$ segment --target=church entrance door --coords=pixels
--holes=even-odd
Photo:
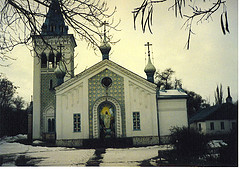
[[[115,138],[116,134],[115,127],[115,115],[116,117],[115,109],[114,105],[107,101],[102,103],[101,103],[98,108],[99,120],[99,126],[100,138]]]

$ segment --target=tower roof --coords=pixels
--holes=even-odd
[[[63,16],[61,10],[59,0],[52,0],[46,17],[45,21],[42,26],[42,30],[41,34],[44,35],[62,35],[67,34],[68,30],[68,28],[65,24]]]

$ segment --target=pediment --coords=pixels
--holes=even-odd
[[[157,85],[148,81],[142,77],[123,67],[119,65],[112,61],[106,59],[106,60],[101,61],[87,69],[65,82],[61,85],[57,87],[56,86],[56,90],[60,90],[64,88],[66,88],[77,82],[86,78],[89,79],[93,77],[103,71],[107,69],[116,74],[122,77],[126,77],[132,81],[132,82],[140,84],[145,86],[149,88],[151,88],[155,90],[156,86]]]

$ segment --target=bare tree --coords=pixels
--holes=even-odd
[[[109,10],[106,1],[95,0],[29,0],[2,0],[0,3],[0,60],[3,61],[14,58],[9,57],[9,53],[17,46],[22,44],[28,46],[32,44],[32,35],[41,35],[43,21],[47,17],[47,13],[48,9],[53,1],[59,3],[61,12],[63,16],[65,23],[74,31],[76,38],[85,40],[91,46],[96,49],[102,37],[102,34],[99,28],[102,26],[104,21],[108,20],[109,24],[105,25],[110,29],[115,29],[119,23],[115,23],[112,17],[116,10],[116,8],[109,12]]]
[[[222,85],[221,83],[218,87],[218,84],[216,89],[215,96],[215,104],[219,104],[219,105],[223,103],[223,94]]]
[[[220,15],[221,27],[223,34],[226,34],[226,32],[230,33],[228,25],[227,13],[226,2],[225,0],[210,0],[206,2],[206,0],[200,1],[198,2],[194,0],[172,0],[172,6],[169,7],[169,10],[173,10],[175,14],[176,17],[184,18],[186,19],[183,25],[188,32],[188,36],[186,44],[186,48],[189,49],[190,47],[190,43],[191,35],[195,33],[193,31],[192,29],[193,23],[197,24],[204,21],[208,21],[212,19],[212,15],[216,13],[217,10],[219,12],[221,5],[223,10]],[[145,32],[147,27],[151,34],[152,33],[151,26],[152,26],[153,10],[154,4],[158,4],[171,0],[143,0],[141,5],[133,10],[134,27],[136,30],[136,24],[137,18],[140,18],[141,27],[143,32]]]
[[[173,89],[174,87],[172,83],[174,82],[171,81],[172,75],[176,72],[171,69],[172,68],[168,68],[166,69],[162,72],[157,71],[155,76],[156,82],[159,88],[162,89]]]

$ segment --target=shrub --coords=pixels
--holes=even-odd
[[[193,157],[197,156],[202,155],[206,152],[206,148],[207,142],[206,136],[193,129],[185,127],[174,127],[169,130],[171,131],[170,138],[170,142],[173,146],[175,151],[176,151],[176,155],[180,158],[189,157]]]

